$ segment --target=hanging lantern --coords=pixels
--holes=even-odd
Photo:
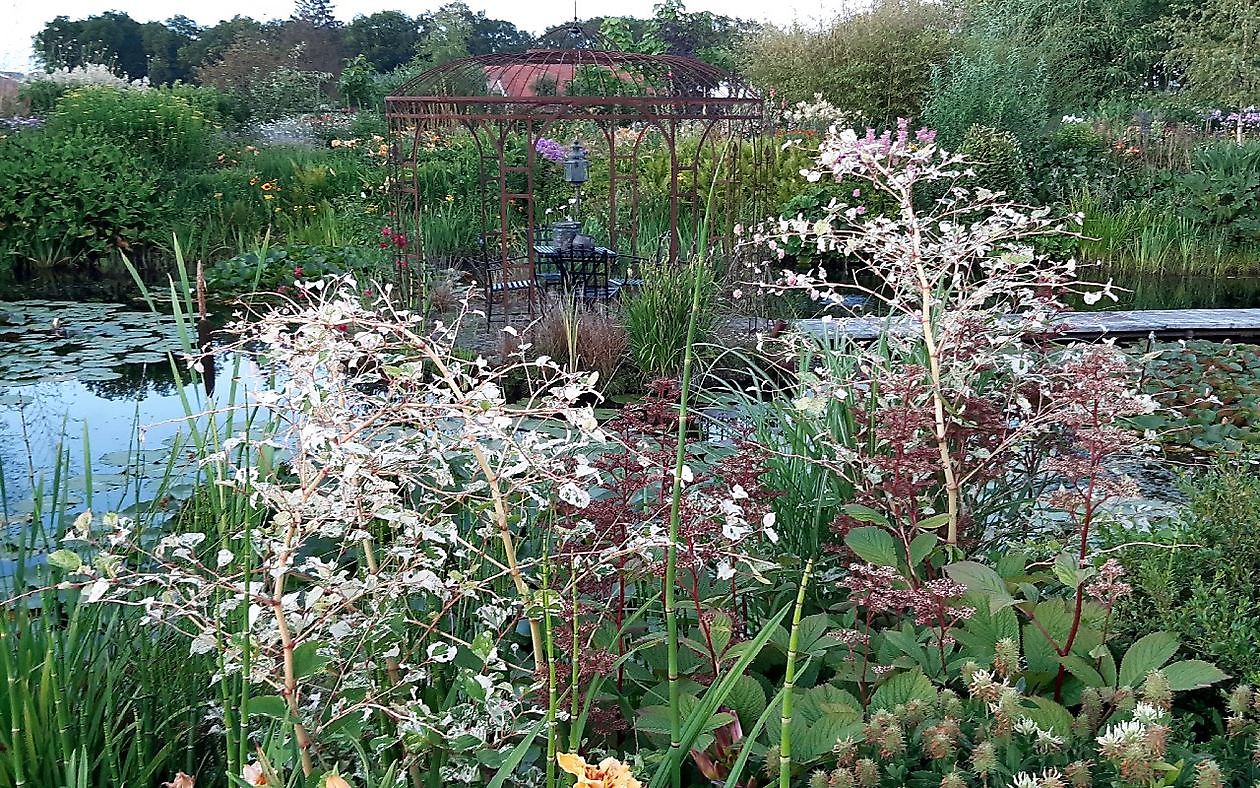
[[[566,158],[564,161],[565,179],[568,183],[579,186],[587,182],[589,165],[586,150],[578,140],[574,140]]]

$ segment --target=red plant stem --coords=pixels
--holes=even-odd
[[[698,575],[694,566],[690,571],[692,579],[690,586],[690,591],[697,614],[698,623],[702,631],[714,670],[715,678],[719,672],[719,660],[712,642],[709,627],[703,618],[698,585]],[[694,553],[689,539],[688,543],[689,549]]]
[[[1092,441],[1090,449],[1089,477],[1084,499],[1084,511],[1081,521],[1078,566],[1083,565],[1088,554],[1088,537],[1096,505],[1094,495],[1101,457],[1098,441]],[[1058,651],[1059,657],[1065,657],[1069,654],[1080,629],[1085,593],[1084,583],[1078,583],[1076,590],[1073,620],[1063,647]],[[1055,682],[1055,702],[1062,702],[1062,691],[1067,671],[1065,666],[1061,661]],[[1092,410],[1093,422],[1091,426],[1097,431],[1099,424],[1099,404],[1095,400]]]

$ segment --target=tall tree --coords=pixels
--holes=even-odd
[[[417,58],[421,61],[436,66],[471,54],[469,44],[473,29],[474,17],[468,6],[462,2],[453,2],[443,6],[436,11],[422,17],[423,32],[417,47]]]
[[[142,25],[124,13],[111,11],[81,20],[72,21],[64,16],[57,17],[46,25],[32,40],[37,60],[46,68],[66,67],[71,68],[90,63],[105,64],[131,79],[147,78],[149,57],[145,45]]]
[[[346,28],[346,48],[350,54],[362,54],[379,72],[388,72],[409,61],[416,54],[416,46],[420,39],[420,30],[418,21],[398,11],[382,11],[373,14],[356,16]]]
[[[745,56],[744,72],[761,88],[774,90],[778,97],[789,104],[810,99],[819,92],[843,110],[863,115],[869,121],[891,121],[899,117],[919,117],[929,86],[933,66],[945,62],[951,48],[950,19],[939,4],[886,2],[865,10],[840,16],[819,31],[767,29],[752,39]]]
[[[200,30],[198,35],[181,48],[179,58],[182,68],[194,74],[200,66],[220,62],[229,48],[241,37],[262,38],[264,25],[250,17],[236,16],[231,19],[224,20],[210,27]]]
[[[179,55],[181,50],[193,41],[194,36],[189,34],[189,28],[184,22],[192,23],[185,17],[181,19],[171,19],[168,23],[154,22],[142,24],[142,36],[148,60],[148,77],[152,84],[169,84],[176,81],[187,81],[191,76],[191,72],[182,62]]]
[[[329,0],[296,0],[294,13],[292,17],[295,21],[307,23],[316,28],[327,28],[338,27],[340,24],[335,16],[333,3]]]
[[[1260,5],[1253,0],[1202,0],[1182,7],[1181,12],[1170,18],[1173,46],[1168,59],[1182,74],[1185,87],[1201,99],[1226,107],[1243,107],[1260,102]]]

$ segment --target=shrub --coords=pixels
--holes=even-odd
[[[700,290],[700,305],[696,315],[697,321],[695,339],[699,343],[711,337],[718,321],[717,286],[711,268],[703,262],[695,261],[688,264],[651,263],[644,265],[641,271],[644,283],[641,289],[626,300],[625,313],[631,356],[640,370],[647,376],[663,376],[675,374],[682,368],[691,311],[693,286],[698,282]]]
[[[966,131],[958,152],[976,163],[974,167],[978,176],[978,183],[989,189],[1006,192],[1012,199],[1019,201],[1027,200],[1029,196],[1030,179],[1019,140],[1010,132],[979,125],[974,125]]]
[[[221,91],[210,85],[199,85],[177,82],[169,87],[159,88],[162,92],[182,98],[202,113],[206,120],[213,124],[225,127],[234,127],[244,123],[248,118],[248,108],[233,94]]]
[[[594,371],[599,373],[600,388],[605,388],[623,363],[628,345],[627,332],[612,315],[592,309],[582,309],[570,297],[552,305],[541,319],[531,328],[529,336],[534,352],[566,363],[569,369]]]
[[[0,243],[27,257],[36,253],[54,260],[90,259],[157,239],[168,215],[168,199],[149,167],[124,146],[79,130],[61,134],[42,131],[19,134],[0,141]]]
[[[81,87],[110,87],[120,89],[148,89],[147,79],[131,81],[117,75],[108,67],[100,64],[86,64],[76,68],[61,68],[48,72],[34,75],[21,87],[21,95],[30,102],[32,112],[39,114],[48,114],[54,110],[58,102],[66,93]]]
[[[932,71],[930,97],[924,110],[924,119],[936,129],[947,146],[957,147],[971,126],[978,124],[1013,133],[1021,142],[1027,143],[1041,134],[1048,112],[1045,64],[1039,61],[1027,62],[1019,51],[1010,51],[1003,55],[997,54],[1002,49],[994,42],[981,40],[952,56],[944,67],[937,67]]]
[[[385,261],[385,255],[379,249],[354,246],[335,247],[295,244],[271,246],[261,250],[244,253],[211,266],[205,271],[206,287],[213,292],[235,294],[256,291],[279,290],[283,292],[291,290],[295,282],[317,280],[331,275],[372,273]]]
[[[1177,633],[1193,653],[1215,661],[1227,672],[1254,681],[1260,679],[1260,656],[1254,648],[1260,636],[1260,595],[1253,581],[1260,569],[1260,477],[1256,473],[1256,456],[1247,461],[1221,458],[1208,468],[1185,479],[1181,487],[1188,500],[1180,517],[1160,524],[1153,532],[1119,530],[1109,536],[1117,546],[1131,541],[1156,545],[1128,547],[1121,555],[1133,578],[1133,599],[1121,607],[1120,621],[1129,633],[1141,633],[1154,626]]]
[[[1211,143],[1194,151],[1189,172],[1173,176],[1173,204],[1181,207],[1181,214],[1194,223],[1223,231],[1232,246],[1237,247],[1260,242],[1260,142],[1252,141],[1240,146],[1232,142]]]
[[[201,112],[181,96],[158,90],[125,90],[108,87],[88,87],[69,92],[59,103],[49,122],[50,128],[63,131],[78,130],[112,140],[169,170],[198,165],[208,159],[214,129]]]
[[[890,123],[898,117],[918,117],[927,91],[932,66],[944,61],[951,42],[945,13],[940,5],[928,3],[882,3],[870,10],[839,17],[821,31],[769,29],[751,40],[744,70],[754,82],[772,91],[771,95],[790,104],[811,99],[821,93],[847,113],[857,113],[876,123]]]

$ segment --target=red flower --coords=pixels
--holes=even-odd
[[[300,265],[294,268],[293,274],[297,278],[301,278],[304,274],[303,269]]]
[[[407,241],[406,236],[402,234],[399,234],[394,237],[395,244],[401,249],[407,247]]]

